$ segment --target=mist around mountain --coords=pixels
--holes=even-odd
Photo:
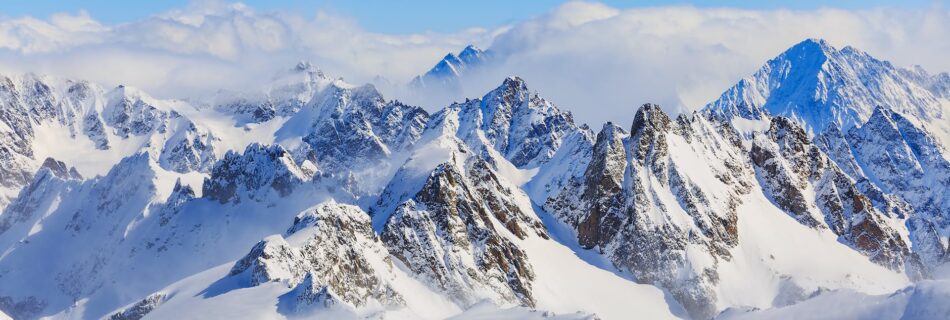
[[[304,62],[275,74],[270,85],[256,92],[223,92],[204,100],[163,100],[128,86],[108,88],[91,82],[31,74],[3,76],[0,83],[0,318],[138,319],[197,318],[583,319],[670,318],[706,319],[843,318],[933,319],[946,317],[948,242],[950,230],[949,76],[893,65],[850,47],[839,49],[820,39],[807,39],[785,51],[698,111],[674,115],[651,103],[633,103],[634,117],[588,126],[513,75],[479,97],[456,102],[433,112],[385,97],[375,86],[346,83]],[[455,83],[493,60],[492,53],[469,46],[413,80],[414,87],[427,90],[452,90]]]

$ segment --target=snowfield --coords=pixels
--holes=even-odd
[[[130,87],[105,88],[93,83],[27,74],[0,77],[0,314],[0,319],[349,319],[949,319],[950,155],[947,148],[950,76],[896,67],[849,46],[839,50],[823,40],[808,39],[783,52],[699,111],[672,116],[649,102],[639,107],[634,118],[594,127],[574,122],[573,117],[513,75],[482,96],[433,111],[385,99],[372,85],[355,85],[331,78],[307,62],[281,72],[260,92],[226,92],[201,100],[162,100]],[[490,61],[491,53],[471,46],[412,81],[418,90],[453,90],[457,81]]]

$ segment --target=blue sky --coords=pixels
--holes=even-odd
[[[434,0],[324,0],[316,1],[294,0],[247,0],[242,2],[260,10],[268,11],[273,10],[312,14],[320,10],[355,19],[361,26],[370,31],[386,33],[412,33],[429,31],[452,32],[471,27],[493,27],[513,23],[545,12],[565,1],[522,0],[518,1],[504,0],[458,1]],[[97,20],[110,24],[134,21],[153,14],[174,8],[186,6],[190,0],[145,0],[141,1],[111,0],[4,0],[0,2],[0,16],[17,17],[26,15],[43,18],[58,12],[76,12],[84,10]],[[763,0],[757,1],[728,0],[724,1],[690,1],[644,0],[640,1],[606,0],[601,2],[617,8],[644,7],[668,5],[692,5],[702,7],[727,7],[757,9],[812,9],[829,6],[828,2],[812,0],[792,1]],[[881,0],[842,0],[831,2],[833,7],[852,9],[885,6],[916,7],[929,6],[940,1],[923,0],[885,1]]]

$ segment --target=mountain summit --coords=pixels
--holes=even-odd
[[[279,74],[270,87],[249,95],[226,93],[204,105],[155,98],[126,86],[107,91],[91,83],[34,76],[0,78],[0,315],[20,319],[338,318],[437,319],[455,318],[654,319],[768,318],[772,312],[834,312],[848,319],[879,312],[882,305],[895,314],[942,318],[950,286],[939,277],[950,259],[950,160],[940,141],[947,76],[899,68],[850,47],[838,50],[822,40],[805,40],[775,58],[701,111],[670,115],[653,103],[639,105],[633,118],[605,124],[597,134],[514,75],[479,97],[452,103],[433,113],[386,98],[375,87],[334,80],[306,62]],[[430,74],[454,77],[485,61],[489,54],[470,47],[446,57]]]
[[[849,46],[839,49],[821,39],[805,39],[769,61],[750,77],[745,78],[722,94],[720,98],[705,107],[706,112],[727,119],[738,117],[749,119],[760,119],[764,114],[791,118],[803,125],[808,133],[814,135],[832,123],[844,129],[857,126],[868,120],[876,107],[885,106],[899,113],[913,115],[926,122],[947,121],[946,107],[939,98],[946,96],[946,74],[931,75],[919,68],[909,69],[896,67],[889,62],[877,59],[864,52]]]
[[[483,66],[491,58],[491,52],[484,51],[473,45],[469,45],[457,54],[449,53],[433,67],[424,74],[413,79],[410,85],[417,88],[426,87],[435,87],[441,89],[452,88],[458,85],[457,83],[464,74],[472,71]]]

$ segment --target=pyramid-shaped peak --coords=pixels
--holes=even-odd
[[[445,55],[442,60],[445,61],[452,61],[457,60],[457,56],[453,53],[450,52]]]
[[[461,51],[462,53],[469,52],[483,52],[483,50],[476,46],[472,44],[471,44],[467,46]]]
[[[877,106],[871,115],[868,119],[867,123],[893,123],[892,114],[891,116],[892,111],[888,110],[888,109],[881,106]]]
[[[786,54],[791,53],[799,53],[807,55],[813,55],[817,54],[826,55],[838,51],[830,43],[823,39],[812,38],[808,38],[796,44],[785,51]]]
[[[825,40],[809,38],[794,45],[770,61],[772,64],[786,62],[790,63],[795,69],[802,70],[815,70],[820,69],[823,64],[837,54],[838,50],[832,46]]]
[[[489,101],[493,100],[497,98],[509,99],[512,97],[521,97],[521,99],[526,99],[529,92],[526,82],[522,78],[515,76],[509,76],[497,87],[485,95],[482,100]]]
[[[521,78],[517,76],[509,76],[504,80],[502,84],[499,88],[517,88],[521,89],[526,90],[527,88],[526,82]]]
[[[834,50],[833,46],[827,41],[823,39],[819,38],[806,38],[798,44],[795,46],[815,46],[824,49],[830,49]]]
[[[633,123],[630,131],[632,135],[636,135],[646,128],[651,128],[661,130],[665,130],[669,128],[671,120],[668,115],[661,109],[659,105],[651,103],[644,103],[638,110],[635,115]]]
[[[458,56],[460,60],[461,60],[470,67],[475,67],[487,61],[490,55],[489,52],[483,50],[473,45],[469,45],[460,52]]]
[[[757,120],[763,115],[782,116],[794,119],[810,134],[820,132],[831,122],[845,130],[865,123],[878,106],[886,106],[889,110],[926,119],[939,118],[942,106],[937,99],[943,92],[938,82],[923,71],[898,68],[889,62],[878,59],[858,49],[849,46],[839,50],[823,39],[806,39],[788,49],[768,62],[752,76],[740,81],[707,106],[706,112],[725,118],[740,117]]]
[[[503,81],[501,85],[492,90],[483,96],[481,100],[483,111],[490,113],[494,113],[497,108],[504,106],[504,108],[518,108],[526,104],[530,96],[530,92],[524,80],[519,77],[514,76],[510,76]]]
[[[865,52],[852,46],[845,46],[844,48],[838,49],[825,40],[821,39],[808,38],[790,48],[774,59],[781,61],[791,61],[796,68],[810,69],[810,67],[820,68],[827,61],[834,64],[845,65],[864,64],[869,62],[877,64],[889,64],[888,62],[879,60],[872,57]]]
[[[435,66],[426,73],[425,77],[435,77],[458,76],[461,68],[463,67],[462,61],[453,53],[448,53]]]
[[[623,128],[615,124],[611,121],[607,121],[602,127],[597,136],[603,135],[612,136],[616,134],[622,135],[626,134],[623,129]]]
[[[663,111],[659,105],[651,103],[645,103],[640,107],[636,113],[635,117],[639,117],[647,119],[654,118],[659,116],[664,117],[668,120],[669,116]]]
[[[885,107],[878,106],[874,110],[872,114],[865,123],[864,123],[855,131],[849,133],[860,135],[866,137],[870,135],[881,137],[887,141],[896,141],[905,139],[901,132],[903,127],[902,122],[906,124],[906,120],[902,121],[900,114],[896,113],[892,110]]]
[[[478,56],[483,54],[484,52],[483,50],[479,48],[474,45],[468,45],[459,53],[459,57],[463,59],[464,60],[468,60],[471,58],[478,57]]]

